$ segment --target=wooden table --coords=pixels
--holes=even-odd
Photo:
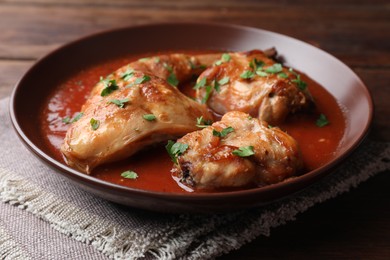
[[[294,1],[258,1],[242,0],[215,1],[203,0],[173,1],[79,0],[1,0],[0,8],[0,98],[8,96],[18,80],[36,60],[62,44],[88,34],[115,27],[167,21],[208,21],[246,25],[282,33],[310,43],[332,54],[350,66],[364,80],[371,92],[376,106],[375,117],[369,138],[381,141],[390,141],[390,6],[388,1],[352,0],[328,0],[315,2],[306,0]],[[222,258],[227,259],[268,259],[277,258],[316,259],[320,258],[333,259],[390,259],[390,176],[388,171],[368,181],[349,193],[317,206],[298,216],[297,220],[285,226],[274,229],[270,238],[262,237]]]

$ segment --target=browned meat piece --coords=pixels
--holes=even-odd
[[[67,164],[89,174],[93,168],[101,164],[122,159],[130,156],[146,146],[166,140],[179,137],[196,129],[197,118],[201,116],[206,119],[212,119],[206,107],[188,98],[164,79],[131,69],[129,66],[125,66],[97,84],[92,91],[91,95],[82,108],[83,116],[76,122],[71,125],[66,135],[61,151],[65,157]]]
[[[314,103],[311,96],[306,87],[306,83],[302,81],[297,73],[282,66],[266,56],[262,51],[252,51],[245,53],[230,53],[224,54],[219,62],[214,66],[203,72],[198,79],[196,87],[197,89],[197,99],[206,104],[216,112],[222,115],[229,111],[239,111],[248,113],[252,116],[266,121],[272,125],[276,125],[284,121],[287,115],[312,107]]]
[[[174,169],[184,183],[197,188],[209,188],[238,187],[253,184],[261,186],[280,182],[298,173],[302,167],[302,162],[298,145],[293,138],[278,128],[270,128],[266,122],[251,117],[246,113],[234,111],[224,115],[221,120],[201,130],[190,133],[177,140],[177,144],[184,146],[180,153],[176,152],[177,163]]]

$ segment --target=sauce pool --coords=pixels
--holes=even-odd
[[[313,170],[325,164],[334,158],[336,152],[342,141],[345,127],[345,120],[342,110],[333,96],[317,83],[302,73],[301,78],[308,84],[308,88],[316,103],[316,111],[309,114],[298,114],[291,117],[279,127],[297,140],[301,150],[306,172]],[[117,69],[133,61],[143,57],[151,56],[153,54],[132,56],[117,59],[87,68],[74,75],[57,87],[47,101],[41,113],[41,118],[40,122],[42,134],[49,149],[58,161],[65,163],[60,148],[70,125],[62,121],[65,117],[73,118],[81,109],[91,90],[99,80]],[[164,147],[165,144],[153,146],[125,160],[100,166],[93,170],[92,176],[113,183],[139,189],[163,192],[187,193],[190,189],[182,185],[171,173],[172,163]],[[323,127],[317,127],[316,121],[321,113],[325,115],[330,123]],[[121,177],[121,173],[128,170],[137,172],[138,178],[134,180]],[[189,96],[193,95],[192,87],[195,83],[191,82],[182,86],[182,92]]]

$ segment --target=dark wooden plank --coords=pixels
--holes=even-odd
[[[347,54],[354,57],[361,57],[369,66],[380,65],[387,65],[390,60],[383,55],[389,48],[389,41],[383,41],[384,34],[389,35],[390,28],[389,11],[379,6],[367,8],[362,7],[338,9],[336,6],[314,7],[308,13],[305,6],[292,6],[288,8],[281,6],[246,6],[230,8],[210,8],[205,5],[194,8],[183,8],[179,9],[134,7],[128,6],[121,8],[109,6],[95,6],[83,5],[78,7],[78,12],[74,11],[74,6],[49,5],[35,6],[30,4],[22,7],[14,4],[2,4],[0,10],[0,30],[4,33],[0,34],[0,58],[38,58],[54,48],[69,41],[90,33],[121,26],[128,26],[156,22],[179,21],[208,21],[239,24],[267,29],[289,35],[316,45],[325,50],[336,55]],[[383,57],[374,63],[372,56]],[[363,37],[362,32],[371,31]]]

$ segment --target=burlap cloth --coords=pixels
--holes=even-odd
[[[120,206],[98,198],[74,186],[38,160],[24,147],[12,129],[8,114],[8,99],[2,99],[0,103],[0,200],[0,259],[101,259],[105,258],[130,259],[146,257],[168,259],[176,258],[191,259],[202,259],[213,258],[237,248],[261,235],[268,236],[272,228],[293,220],[298,213],[305,211],[316,204],[337,196],[380,172],[390,169],[390,144],[367,142],[337,171],[301,192],[283,200],[264,207],[218,215],[183,215],[159,214]]]

